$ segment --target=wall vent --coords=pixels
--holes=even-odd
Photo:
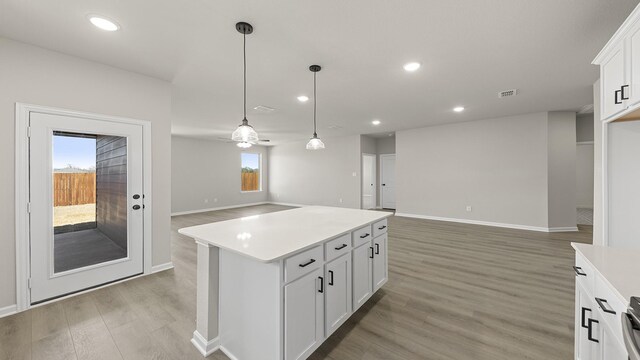
[[[275,111],[275,109],[267,106],[261,105],[257,105],[259,106],[254,107],[254,111],[255,110],[263,112],[267,112],[267,113]]]
[[[509,89],[511,90],[507,90],[499,92],[498,97],[501,98],[507,97],[514,96],[518,94],[518,90],[516,89]]]

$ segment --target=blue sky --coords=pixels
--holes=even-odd
[[[249,167],[253,169],[258,169],[259,167],[259,154],[249,153],[241,153],[242,167]]]
[[[95,168],[96,162],[96,139],[53,135],[53,169],[65,168],[70,164],[76,168],[84,169]]]

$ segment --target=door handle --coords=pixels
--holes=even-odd
[[[598,320],[590,319],[588,321],[588,340],[593,341],[591,342],[599,343],[599,340],[594,338],[592,333],[593,331],[593,323],[599,324],[599,322]]]
[[[603,304],[607,303],[608,305],[608,301],[606,299],[596,298],[595,299],[595,300],[601,309],[606,313],[612,314],[615,315],[616,313],[616,311],[612,309],[605,307],[605,305]]]
[[[581,326],[584,328],[588,328],[588,326],[589,325],[585,324],[586,313],[587,311],[591,312],[591,309],[584,307],[582,307],[581,310]]]
[[[324,281],[323,277],[318,277],[318,278],[320,281],[320,286],[319,293],[324,293]]]
[[[374,257],[374,249],[373,247],[369,247],[371,251],[370,258],[373,259]]]
[[[629,87],[629,85],[625,85],[621,87],[621,100],[629,100],[628,94],[626,97],[625,94],[625,89],[628,89]]]
[[[386,186],[387,185],[383,183],[382,186]]]
[[[133,210],[138,210],[142,207],[141,206],[136,204],[136,205],[133,206]]]
[[[616,90],[614,93],[614,100],[615,104],[622,104],[622,100],[618,100],[618,95],[622,93],[622,90]]]
[[[330,276],[329,275],[329,280],[328,285],[333,286],[334,284],[334,272],[331,270],[328,271],[328,272]]]
[[[137,199],[136,200],[140,198],[140,195],[138,194],[134,194],[133,197],[133,199]]]
[[[376,251],[375,249],[375,254],[380,254],[379,250],[380,248],[378,243],[375,244]]]

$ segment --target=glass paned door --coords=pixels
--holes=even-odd
[[[31,264],[31,302],[34,303],[141,273],[143,265],[142,125],[37,113],[30,113],[31,136],[30,140]]]

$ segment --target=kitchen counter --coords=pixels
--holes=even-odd
[[[640,280],[637,278],[640,273],[640,250],[634,249],[615,248],[576,243],[571,243],[572,247],[586,259],[594,269],[596,269],[602,276],[603,280],[607,282],[610,287],[615,290],[617,296],[621,302],[628,304],[629,300],[632,296],[640,296]]]
[[[345,234],[365,224],[381,220],[394,215],[389,212],[361,210],[320,206],[309,206],[300,208],[252,216],[231,220],[184,228],[177,230],[182,234],[213,246],[247,256],[262,262],[273,262],[318,244],[330,238]]]

